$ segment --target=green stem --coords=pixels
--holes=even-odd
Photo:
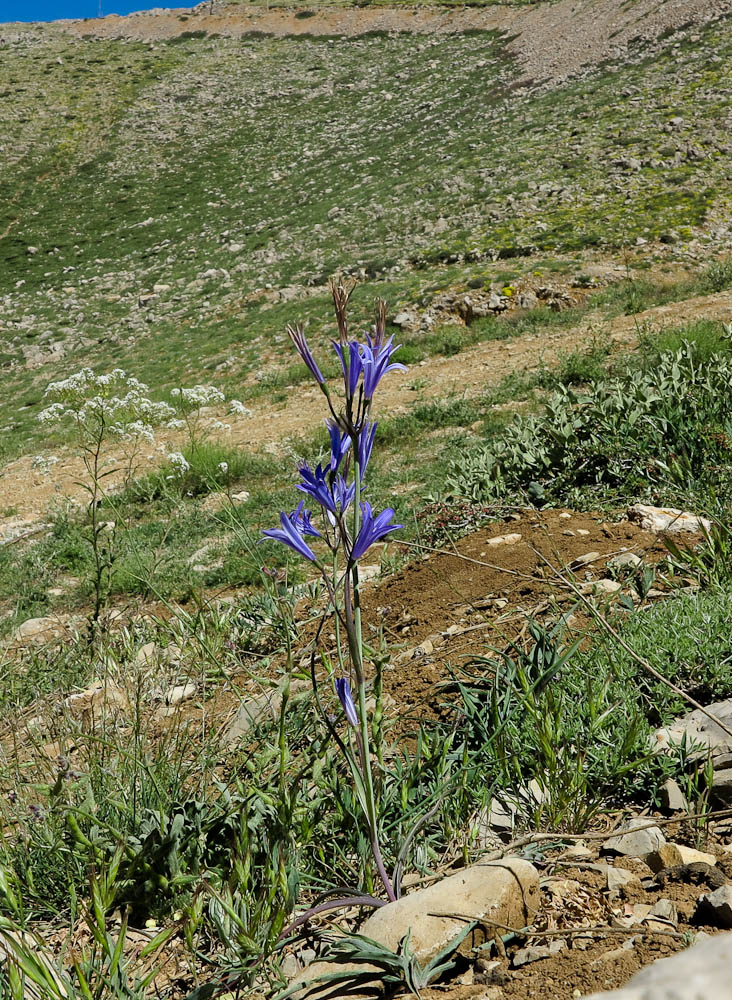
[[[363,750],[363,774],[366,797],[367,814],[372,850],[378,872],[390,901],[394,901],[396,897],[390,880],[385,869],[379,843],[376,801],[371,764],[370,738],[366,702],[366,689],[363,665],[363,647],[358,566],[355,562],[351,571],[351,581],[353,592],[352,607],[349,607],[350,602],[346,600],[346,623],[349,640],[349,646],[356,676],[358,691],[360,732]],[[354,459],[354,518],[353,535],[354,541],[358,536],[360,525],[360,493],[361,489],[360,470],[358,459],[358,440],[355,434],[352,438],[352,448]]]

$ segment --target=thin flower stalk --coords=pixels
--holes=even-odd
[[[364,812],[374,863],[389,901],[397,898],[381,854],[377,794],[372,765],[370,720],[367,705],[368,678],[364,654],[360,596],[359,562],[372,547],[402,526],[393,523],[394,511],[391,507],[376,513],[366,496],[366,473],[373,449],[377,425],[371,418],[372,401],[381,381],[388,373],[407,370],[391,358],[398,348],[386,336],[386,305],[378,301],[375,329],[361,341],[349,339],[347,307],[354,286],[331,285],[338,329],[338,339],[331,342],[343,377],[342,406],[331,391],[300,326],[288,328],[288,333],[299,355],[325,395],[330,413],[326,423],[330,440],[330,460],[313,468],[306,464],[300,467],[301,482],[296,487],[320,514],[318,529],[312,523],[313,513],[305,508],[303,500],[291,514],[281,513],[280,527],[263,532],[267,537],[279,541],[316,566],[324,580],[334,618],[338,656],[337,676],[327,657],[322,657],[333,681],[333,690],[343,709],[351,738],[344,741],[327,722],[347,758],[358,797]],[[320,546],[330,551],[330,559],[319,557],[315,552]],[[341,641],[344,630],[348,658],[346,662]],[[355,699],[351,691],[351,679],[355,686]]]

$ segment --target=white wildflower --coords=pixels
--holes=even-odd
[[[241,400],[233,399],[228,402],[232,413],[238,416],[251,416],[252,412]]]
[[[190,469],[190,465],[183,454],[179,452],[172,452],[167,455],[167,460],[174,470],[174,472],[177,476],[182,477]]]
[[[175,388],[171,391],[171,395],[176,401],[179,409],[187,412],[205,407],[219,404],[225,402],[225,396],[223,392],[214,386],[197,385],[191,388]]]

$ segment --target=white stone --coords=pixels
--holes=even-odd
[[[570,569],[577,570],[597,560],[601,557],[599,552],[591,551],[574,559],[570,564]]]
[[[247,734],[255,726],[269,718],[273,720],[278,718],[282,704],[285,681],[258,696],[244,701],[237,710],[224,735],[224,742],[230,746]],[[290,685],[290,699],[300,698],[311,690],[311,682],[304,680],[291,680]]]
[[[675,721],[670,726],[656,731],[652,740],[652,748],[657,752],[680,745],[685,739],[689,750],[689,759],[695,760],[706,757],[710,749],[714,760],[732,753],[732,736],[705,713],[697,709]],[[724,725],[732,730],[732,698],[724,701],[705,706],[707,711]]]
[[[63,634],[63,626],[58,619],[51,617],[40,617],[28,619],[16,628],[11,637],[11,641],[16,642],[24,640],[45,641],[57,638]]]
[[[195,683],[190,682],[183,685],[177,685],[171,688],[166,692],[164,700],[168,705],[172,706],[191,699],[196,695],[197,687]]]
[[[660,848],[665,842],[665,838],[659,827],[653,824],[652,820],[642,817],[637,817],[632,819],[612,837],[602,843],[602,850],[627,856],[642,857]]]
[[[94,714],[109,709],[124,711],[129,708],[129,701],[126,693],[117,683],[110,681],[96,681],[85,690],[68,696],[64,701],[65,706],[71,715],[78,716],[83,716],[88,713]]]
[[[507,927],[521,927],[530,922],[537,911],[539,902],[539,881],[537,872],[533,865],[522,859],[509,857],[499,861],[479,862],[426,888],[419,890],[376,910],[359,929],[359,933],[396,952],[405,935],[410,933],[410,949],[422,967],[428,963],[466,927],[466,922],[476,921],[478,925],[467,937],[462,948],[469,949],[491,939]],[[307,986],[315,977],[336,971],[340,967],[328,962],[321,962],[308,966],[292,984],[302,986],[292,994],[298,998],[336,996],[326,984]],[[343,996],[359,996],[361,988],[352,993],[344,987]],[[379,970],[374,970],[377,983]]]
[[[642,564],[642,558],[633,552],[628,551],[619,554],[611,558],[607,563],[608,567],[615,569],[631,569],[636,568]]]
[[[486,540],[486,545],[491,546],[510,545],[515,544],[521,540],[522,536],[520,533],[510,533],[493,537]]]
[[[679,811],[688,812],[689,808],[687,800],[677,782],[672,778],[668,778],[660,788],[661,807],[668,812],[675,812]]]
[[[680,855],[682,864],[703,863],[713,866],[717,864],[717,859],[715,855],[710,853],[699,851],[686,845],[676,844],[676,847]]]
[[[639,876],[625,869],[609,866],[606,873],[607,887],[610,892],[616,891],[632,883],[640,886],[640,881]]]
[[[588,595],[594,594],[599,596],[604,595],[611,595],[616,593],[621,590],[621,583],[607,578],[588,582],[582,585],[580,589],[583,594]]]
[[[641,504],[636,504],[628,509],[628,518],[637,523],[643,530],[653,533],[672,533],[709,531],[711,527],[711,521],[674,508],[662,508]]]
[[[732,934],[721,934],[706,938],[693,946],[670,957],[659,960],[637,973],[624,988],[604,993],[597,993],[587,996],[584,1000],[730,1000],[732,996],[732,982],[729,975],[732,964]]]

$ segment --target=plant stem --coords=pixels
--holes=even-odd
[[[351,571],[351,582],[353,593],[353,601],[346,600],[346,625],[349,641],[349,648],[356,676],[358,692],[360,732],[362,745],[362,758],[364,783],[366,794],[367,816],[372,850],[378,872],[390,901],[395,901],[396,897],[390,880],[387,874],[381,853],[378,835],[377,813],[372,771],[364,671],[363,670],[363,652],[358,565],[354,564]],[[354,499],[354,541],[358,536],[360,524],[360,466],[358,460],[358,438],[354,435],[352,439],[355,490]]]

